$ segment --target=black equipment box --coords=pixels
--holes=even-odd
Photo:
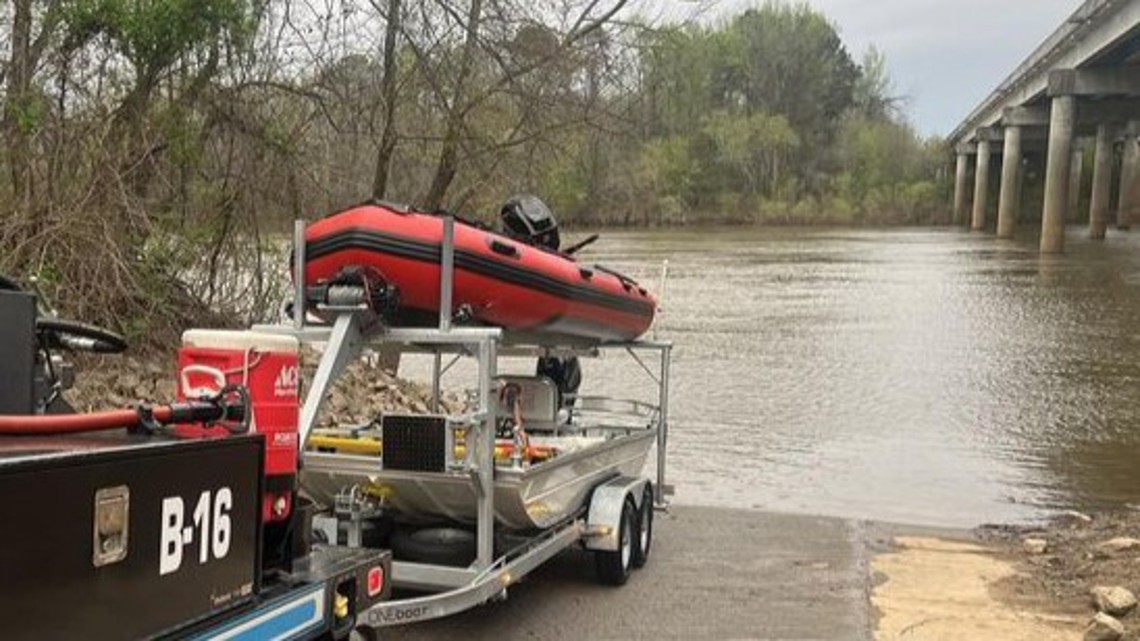
[[[0,415],[16,415],[31,414],[34,410],[36,297],[29,293],[0,290],[0,355],[4,355],[0,362]]]
[[[55,436],[42,438],[0,437],[0,639],[132,639],[168,634],[190,623],[249,603],[259,588],[263,441],[260,435],[190,441],[112,433],[107,435]]]

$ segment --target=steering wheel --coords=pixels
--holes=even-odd
[[[36,317],[36,330],[43,347],[62,348],[78,351],[109,354],[120,353],[126,350],[128,346],[126,339],[120,334],[89,324],[48,316]],[[0,291],[26,291],[16,281],[0,273]]]
[[[77,351],[110,354],[120,353],[126,350],[128,346],[126,339],[120,334],[89,324],[52,317],[41,317],[36,319],[36,329],[44,341],[55,347],[60,347]]]

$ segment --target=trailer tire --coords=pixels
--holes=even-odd
[[[623,585],[627,582],[632,568],[635,544],[635,534],[637,526],[637,511],[631,499],[627,498],[624,502],[620,518],[618,533],[618,549],[614,551],[600,550],[595,551],[595,558],[597,574],[600,582],[606,585],[617,586]]]
[[[632,559],[632,566],[636,569],[644,567],[647,563],[652,544],[654,509],[654,499],[652,485],[646,484],[637,518],[637,534],[635,538]]]
[[[431,527],[412,530],[398,527],[392,534],[390,542],[394,555],[399,559],[416,562],[461,567],[466,567],[474,561],[477,551],[477,540],[474,533],[464,529],[449,527]]]

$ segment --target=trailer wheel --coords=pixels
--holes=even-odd
[[[413,530],[398,527],[391,536],[390,542],[394,555],[402,560],[460,567],[466,567],[475,560],[477,552],[477,539],[475,533],[463,529],[451,527],[430,527]]]
[[[652,543],[653,529],[654,505],[653,491],[651,485],[647,484],[644,491],[640,509],[638,510],[637,527],[638,535],[635,539],[632,560],[632,567],[637,568],[644,567],[647,563]]]
[[[624,503],[621,514],[618,532],[618,549],[614,551],[599,550],[595,551],[595,558],[598,577],[601,583],[608,585],[619,586],[625,584],[628,579],[632,566],[635,546],[636,510],[632,501],[627,498]]]

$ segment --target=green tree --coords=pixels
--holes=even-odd
[[[731,187],[751,195],[762,193],[772,196],[781,182],[783,169],[800,146],[800,138],[785,116],[760,113],[736,116],[720,110],[707,117],[701,133],[710,139],[715,147],[720,168],[735,175],[738,179]]]
[[[760,8],[747,11],[718,28],[670,29],[649,40],[643,63],[655,127],[650,130],[664,135],[691,134],[704,128],[711,112],[747,118],[758,113],[761,119],[738,124],[749,132],[715,136],[723,142],[731,138],[742,144],[750,138],[768,148],[764,182],[766,190],[786,175],[799,184],[813,185],[832,160],[827,151],[837,132],[841,116],[855,104],[855,87],[860,78],[860,68],[853,62],[830,21],[806,5],[769,2]],[[764,129],[772,129],[778,122],[764,119],[770,116],[783,118],[779,123],[792,131],[772,131],[773,140],[765,141]],[[755,163],[740,164],[739,159],[732,164],[740,171],[755,171]],[[753,191],[761,184],[758,173],[749,182]],[[714,129],[722,129],[731,121],[715,121]]]
[[[835,120],[853,105],[853,91],[860,74],[835,29],[825,17],[805,4],[791,5],[769,1],[762,8],[747,11],[733,20],[720,37],[731,43],[729,47],[736,55],[727,58],[727,62],[735,66],[725,78],[734,82],[721,90],[722,105],[728,106],[743,97],[745,110],[761,110],[785,116],[800,133],[813,132],[815,137],[826,138],[834,132]]]
[[[200,72],[194,79],[193,87],[198,89],[218,71],[221,56],[226,52],[243,50],[254,33],[258,14],[254,0],[67,0],[62,10],[67,28],[67,48],[72,49],[82,46],[97,36],[104,36],[111,46],[131,64],[135,75],[134,85],[124,103],[126,117],[136,120],[143,114],[159,81],[179,63],[196,62]]]
[[[869,119],[878,120],[886,120],[898,118],[901,114],[901,106],[903,99],[894,93],[894,87],[889,75],[886,58],[876,47],[872,46],[865,52],[860,68],[860,76],[855,84],[853,98],[855,111]]]

